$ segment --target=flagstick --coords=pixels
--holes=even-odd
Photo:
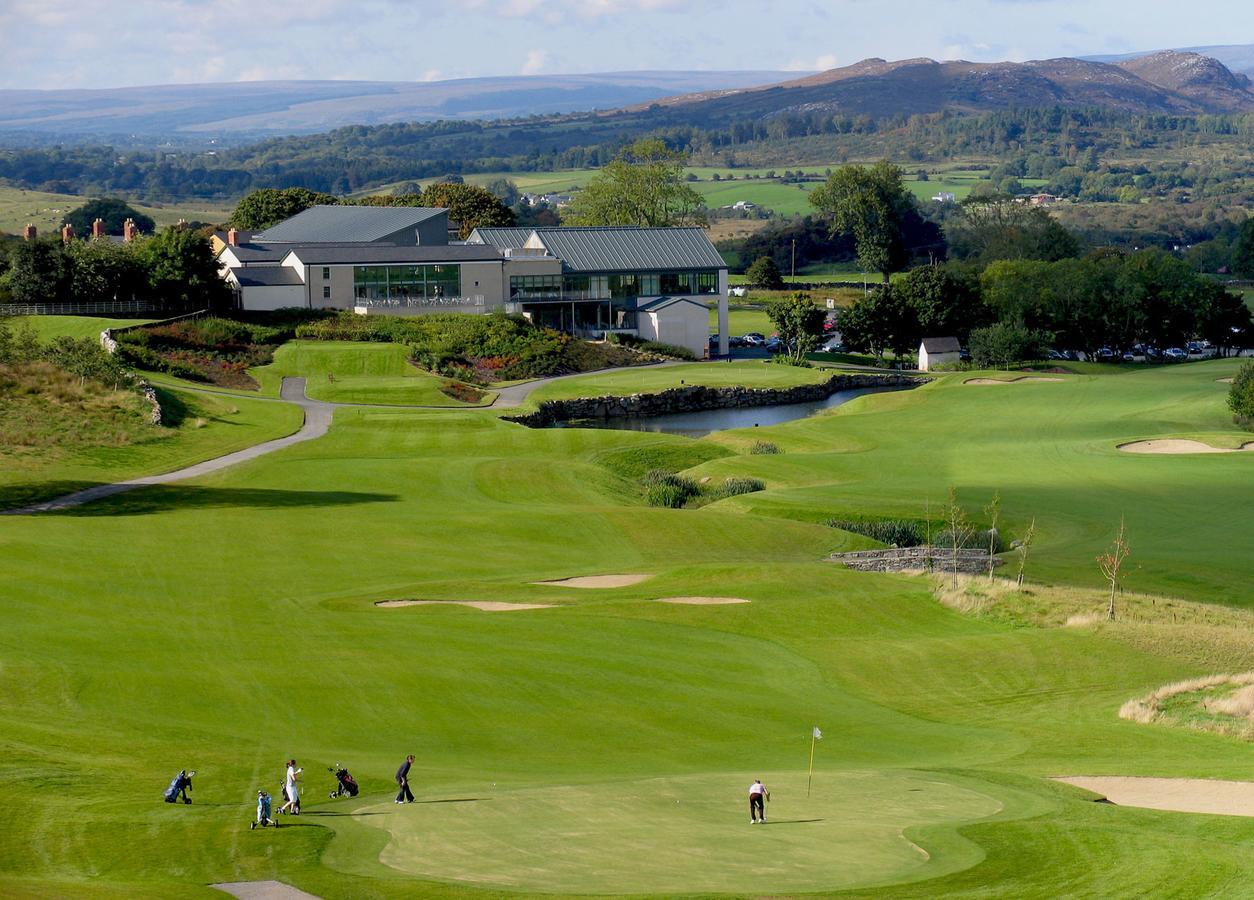
[[[816,738],[812,729],[811,751],[810,756],[809,769],[807,781],[807,798],[810,798],[814,758]]]

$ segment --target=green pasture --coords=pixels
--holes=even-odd
[[[468,405],[443,393],[439,388],[447,380],[418,369],[408,362],[408,345],[388,343],[293,341],[279,347],[271,364],[251,370],[263,394],[277,397],[282,377],[301,376],[307,378],[306,391],[309,397],[330,402],[422,406],[455,407]],[[491,402],[493,395],[489,393],[482,401],[485,405]]]
[[[197,480],[140,490],[49,516],[0,517],[0,597],[7,615],[0,643],[0,895],[18,897],[213,897],[209,882],[278,878],[324,898],[561,894],[830,894],[864,897],[1248,896],[1254,819],[1167,813],[1105,805],[1049,776],[1111,774],[1248,779],[1254,747],[1240,740],[1119,720],[1119,705],[1167,682],[1212,671],[1195,630],[1131,642],[1112,629],[1041,627],[1007,617],[963,615],[937,603],[926,578],[855,573],[822,560],[867,541],[818,523],[837,514],[916,516],[954,485],[975,519],[993,490],[1001,490],[1009,536],[1038,518],[1028,585],[1046,602],[1045,582],[1096,584],[1095,557],[1126,514],[1133,550],[1131,588],[1248,606],[1253,562],[1246,550],[1254,455],[1133,457],[1114,449],[1123,440],[1184,434],[1233,440],[1220,384],[1234,360],[1131,371],[1097,366],[1064,382],[976,387],[953,375],[916,391],[864,397],[825,416],[702,440],[594,429],[527,430],[485,410],[339,409],[329,435]],[[707,363],[596,374],[546,385],[544,397],[649,390],[684,383],[784,385],[824,374],[757,363]],[[767,490],[688,511],[644,507],[633,477],[651,462],[693,466],[688,475],[761,477]],[[304,765],[306,812],[276,830],[248,831],[258,787],[277,795],[283,760]],[[458,606],[376,607],[381,599],[486,600],[552,606],[495,613]],[[650,576],[628,587],[580,590],[536,582],[610,572]],[[162,804],[161,791],[181,766],[197,769],[193,806]],[[291,350],[274,363],[308,374],[349,364],[331,344],[317,361]],[[385,351],[352,347],[360,379],[399,378]],[[767,826],[749,826],[745,793],[754,776],[773,789]],[[345,762],[363,786],[357,800],[327,800],[333,762]],[[419,803],[393,806],[391,775],[408,752]],[[666,605],[657,599],[694,596],[749,599],[727,606]],[[1226,664],[1254,668],[1246,627]],[[251,418],[288,407],[222,397]],[[812,726],[822,727],[810,797],[805,785]],[[749,438],[777,442],[781,455],[747,455]]]
[[[10,330],[15,333],[29,326],[42,341],[50,341],[62,335],[77,339],[86,338],[98,339],[102,331],[109,328],[120,328],[132,325],[148,324],[153,319],[126,319],[83,316],[18,316],[6,317],[2,320],[10,326]]]
[[[41,234],[51,234],[59,232],[64,216],[88,201],[92,197],[35,191],[0,185],[0,232],[20,234],[27,223],[35,224]],[[225,222],[232,212],[234,204],[216,204],[206,201],[193,201],[180,204],[145,204],[132,201],[133,208],[151,217],[159,227],[173,225],[181,219],[217,224]]]

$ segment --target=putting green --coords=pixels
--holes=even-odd
[[[419,877],[525,891],[574,893],[771,892],[834,889],[936,875],[977,862],[980,853],[972,844],[934,863],[926,847],[912,841],[905,831],[916,826],[977,820],[998,813],[1003,805],[992,797],[928,773],[905,771],[854,771],[822,775],[809,800],[805,795],[806,772],[758,773],[773,792],[766,826],[749,825],[746,790],[753,777],[719,774],[486,792],[477,798],[425,796],[411,806],[379,805],[362,811],[377,814],[361,821],[390,832],[390,840],[380,857],[384,864]]]

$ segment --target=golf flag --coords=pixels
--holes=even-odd
[[[816,741],[822,739],[822,734],[820,729],[817,725],[812,727],[812,737],[810,757],[809,768],[807,780],[807,799],[810,795],[813,770],[815,745]]]

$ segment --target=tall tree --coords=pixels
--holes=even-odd
[[[89,236],[93,224],[97,218],[102,218],[106,233],[117,235],[122,234],[124,221],[130,218],[143,234],[152,234],[155,230],[155,224],[152,218],[137,211],[123,200],[110,198],[103,198],[92,200],[66,214],[62,224],[71,224],[79,237]]]
[[[584,189],[575,196],[566,219],[570,224],[579,225],[663,227],[683,225],[708,225],[702,197],[684,179],[685,154],[671,150],[659,139],[644,139],[632,144],[598,172]]]
[[[920,340],[919,327],[915,309],[893,285],[885,285],[854,301],[853,305],[841,313],[838,321],[842,340],[851,350],[870,353],[882,361],[886,351],[891,350],[898,358],[917,348]]]
[[[1080,249],[1078,240],[1044,208],[1025,204],[1008,195],[996,195],[989,197],[970,198],[962,204],[960,214],[946,221],[945,232],[952,256],[984,263],[1005,259],[1054,261],[1079,255]]]
[[[804,293],[797,293],[787,300],[772,303],[766,310],[777,330],[779,338],[784,343],[787,357],[797,363],[803,362],[807,354],[815,349],[820,342],[826,317],[826,311],[818,307]]]
[[[146,292],[147,278],[136,244],[101,241],[72,242],[66,249],[70,265],[71,292],[75,301],[86,302],[133,298]]]
[[[253,191],[239,201],[230,219],[230,224],[235,227],[252,231],[265,229],[316,205],[334,205],[339,202],[337,198],[328,194],[315,192],[304,188],[292,188],[278,189],[266,188]]]
[[[479,186],[460,183],[440,182],[426,187],[421,196],[421,206],[448,208],[450,224],[458,225],[460,239],[465,240],[476,227],[507,227],[515,224],[515,214],[492,193]]]
[[[70,299],[71,277],[71,268],[65,249],[60,240],[41,239],[14,244],[10,251],[10,270],[4,275],[5,284],[14,302],[21,303],[49,303]]]
[[[154,237],[144,240],[139,251],[147,266],[149,285],[156,298],[169,305],[181,308],[213,308],[225,302],[229,295],[225,283],[219,274],[217,263],[208,240],[192,231],[178,228],[167,228]]]
[[[904,186],[902,170],[886,160],[869,167],[854,165],[845,166],[832,173],[825,184],[810,193],[810,204],[830,217],[833,234],[851,234],[854,238],[858,260],[865,270],[880,272],[886,285],[891,273],[901,270],[908,264],[910,257],[904,234],[907,218],[916,205],[913,197]]]
[[[891,289],[914,308],[920,336],[955,336],[964,340],[971,330],[983,324],[988,316],[981,297],[978,279],[964,268],[950,265],[917,266],[892,285]]]
[[[1254,278],[1254,216],[1244,222],[1239,232],[1233,248],[1232,266],[1235,273],[1243,278]]]
[[[757,285],[768,290],[782,290],[784,286],[783,278],[779,268],[772,256],[762,256],[753,262],[746,271],[746,276],[750,284]]]

